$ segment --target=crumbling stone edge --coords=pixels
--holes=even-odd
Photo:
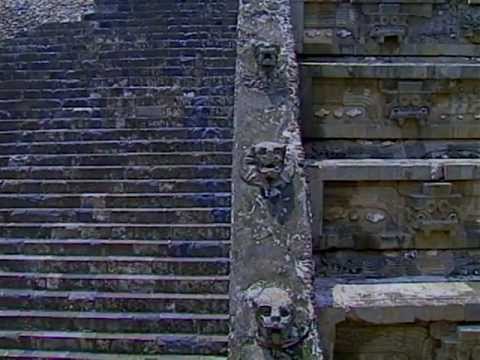
[[[239,0],[238,38],[235,92],[235,137],[233,183],[232,260],[231,275],[231,307],[232,323],[229,360],[294,359],[323,359],[316,328],[313,305],[313,267],[310,217],[303,166],[304,156],[298,120],[299,114],[299,71],[296,59],[290,0]]]

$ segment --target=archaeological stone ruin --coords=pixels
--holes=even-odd
[[[0,5],[0,335],[0,359],[145,360],[480,360],[480,0],[1,0]]]

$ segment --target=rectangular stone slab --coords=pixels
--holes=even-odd
[[[310,55],[326,54],[347,55],[385,55],[476,56],[480,55],[480,9],[478,1],[463,1],[455,2],[443,0],[397,0],[393,1],[365,0],[343,1],[305,0],[301,4],[303,16],[299,22],[300,39],[303,43],[303,53]]]
[[[343,312],[343,320],[358,321],[375,325],[403,324],[420,322],[449,321],[457,322],[468,321],[480,321],[480,314],[476,312],[479,306],[480,286],[478,282],[427,282],[405,283],[376,283],[368,280],[361,284],[328,283],[324,280],[316,279],[316,306],[318,314],[332,311]]]
[[[310,194],[313,212],[313,230],[316,249],[354,249],[358,250],[375,249],[391,250],[398,249],[460,249],[480,247],[480,224],[477,220],[480,216],[480,183],[473,175],[480,164],[480,160],[326,160],[315,162],[309,162],[308,172],[310,181]]]
[[[374,58],[360,58],[356,60],[348,59],[340,61],[329,59],[303,64],[303,111],[302,122],[305,138],[314,139],[363,139],[367,140],[392,139],[473,139],[480,137],[480,108],[478,104],[480,93],[480,63],[445,60],[433,63],[423,59],[402,58],[398,59]]]

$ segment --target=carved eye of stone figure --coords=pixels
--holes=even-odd
[[[254,299],[255,315],[257,326],[257,334],[259,342],[264,346],[273,347],[280,347],[291,340],[294,318],[294,308],[292,300],[286,291],[278,288],[266,288]]]

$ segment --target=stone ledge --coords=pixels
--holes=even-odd
[[[396,180],[470,180],[480,179],[480,160],[432,159],[426,160],[416,159],[394,160],[368,159],[356,160],[311,160],[306,162],[308,172],[313,176],[315,180],[324,181],[354,181],[373,180],[377,181]]]
[[[461,322],[466,321],[480,321],[480,282],[466,282],[461,281],[451,282],[444,281],[436,282],[396,283],[379,283],[343,284],[334,283],[321,279],[316,281],[316,309],[322,319],[326,316],[339,322],[346,320],[375,324],[390,324],[443,321]]]

